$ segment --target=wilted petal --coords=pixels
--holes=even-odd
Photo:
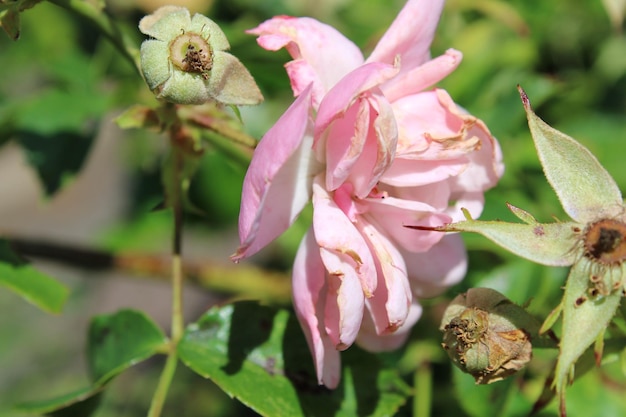
[[[297,18],[285,16],[280,16],[269,20],[246,32],[259,36],[257,41],[261,47],[274,51],[285,47],[294,59],[295,66],[290,63],[289,74],[295,95],[299,95],[306,86],[313,82],[313,95],[316,108],[324,94],[346,74],[363,63],[363,57],[361,51],[353,43],[332,27],[311,18]]]
[[[408,71],[426,62],[430,57],[429,51],[442,10],[444,2],[443,0],[409,0],[381,39],[366,62],[376,62],[393,63],[397,56],[401,56],[402,72]]]
[[[397,118],[399,128],[398,157],[422,160],[452,160],[460,158],[474,151],[480,147],[480,139],[468,133],[478,122],[476,118],[460,112],[458,107],[444,90],[437,89],[428,92],[407,96],[393,103],[393,108]]]
[[[377,334],[371,315],[367,310],[364,316],[361,331],[357,339],[357,344],[368,351],[374,352],[378,352],[394,350],[402,346],[410,334],[410,331],[421,316],[423,310],[420,304],[414,300],[411,305],[407,316],[402,326],[392,333]]]
[[[312,178],[317,167],[315,160],[312,156],[312,122],[310,118],[311,105],[310,88],[299,97],[262,139],[257,148],[244,180],[242,195],[242,201],[239,219],[239,233],[241,245],[232,259],[236,261],[255,253],[276,237],[286,230],[310,199]]]
[[[407,253],[405,256],[410,284],[415,296],[421,298],[429,298],[437,295],[449,287],[458,283],[464,278],[467,268],[467,255],[464,243],[459,233],[445,236],[427,252],[421,253]]]
[[[612,216],[623,213],[622,196],[618,186],[610,175],[589,150],[570,137],[549,126],[531,110],[529,99],[520,87],[520,92],[526,112],[531,133],[545,174],[549,182],[556,193],[566,213],[573,219],[583,224],[603,216]]]
[[[312,231],[310,230],[302,240],[295,259],[293,270],[293,280],[292,287],[295,312],[303,330],[314,359],[319,383],[333,389],[338,385],[340,374],[340,357],[331,340],[326,333],[323,321],[325,300],[327,291],[326,280],[326,272]]]
[[[326,332],[337,350],[344,350],[353,344],[360,329],[364,306],[364,296],[357,270],[351,266],[351,260],[347,260],[347,255],[331,250],[320,248],[320,254],[327,272],[326,300],[324,312],[324,322]]]
[[[359,198],[365,198],[377,183],[380,177],[392,162],[397,141],[397,132],[392,109],[388,102],[382,97],[374,94],[369,95],[360,99],[340,118],[334,121],[329,127],[325,137],[327,171],[326,182],[327,189],[334,190],[341,186],[348,179],[353,187],[355,196]]]
[[[462,60],[462,53],[453,49],[448,49],[444,54],[426,62],[418,67],[402,72],[381,87],[386,97],[392,102],[402,97],[419,93],[442,80],[455,70]]]
[[[361,234],[368,239],[375,258],[379,282],[372,297],[366,300],[369,310],[374,321],[377,334],[392,333],[402,326],[408,314],[412,299],[404,257],[391,241],[372,224],[362,216],[358,224]]]
[[[313,185],[313,227],[315,231],[315,236],[319,246],[338,255],[339,264],[333,264],[332,269],[327,265],[330,274],[339,275],[357,275],[361,284],[363,295],[370,297],[376,287],[376,268],[367,243],[344,212],[340,209],[329,193],[323,187],[323,176],[317,176]]]
[[[326,95],[320,105],[317,116],[315,128],[315,133],[316,137],[320,137],[323,133],[334,120],[343,116],[345,112],[349,109],[361,94],[380,85],[382,83],[397,74],[398,68],[392,65],[388,65],[379,63],[370,63],[359,67],[340,80]]]

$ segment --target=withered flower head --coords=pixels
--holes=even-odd
[[[531,339],[538,334],[540,323],[519,306],[513,303],[497,291],[486,288],[475,288],[456,297],[447,308],[440,328],[444,333],[442,345],[455,365],[465,372],[471,374],[478,384],[488,384],[505,378],[517,372],[530,361],[532,352]]]

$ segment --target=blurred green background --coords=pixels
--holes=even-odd
[[[92,26],[46,2],[23,13],[21,38],[16,43],[0,35],[0,200],[0,231],[5,235],[87,246],[122,253],[137,251],[167,254],[170,217],[151,211],[162,199],[158,162],[166,140],[153,133],[119,130],[111,119],[133,103],[152,104],[153,98],[136,72]],[[626,6],[623,0],[557,0],[543,1],[451,0],[446,3],[432,51],[435,56],[452,47],[464,52],[464,59],[458,70],[440,84],[462,106],[485,122],[501,144],[507,171],[498,186],[487,194],[483,219],[516,220],[505,208],[505,201],[531,212],[542,223],[566,218],[555,196],[542,175],[516,88],[519,83],[528,93],[536,113],[554,127],[574,137],[592,151],[624,190],[626,179],[623,160],[626,148],[626,39],[623,21]],[[82,348],[89,316],[125,307],[142,308],[167,327],[169,311],[168,285],[164,280],[140,279],[124,271],[88,271],[46,262],[38,265],[69,285],[73,293],[63,316],[48,316],[0,288],[0,407],[16,401],[42,398],[76,388],[85,380]],[[529,310],[542,319],[557,305],[567,270],[544,268],[515,258],[479,236],[465,236],[470,256],[470,271],[465,281],[435,300],[425,300],[426,312],[407,347],[384,357],[397,363],[409,382],[417,364],[430,365],[434,376],[433,415],[452,416],[526,415],[543,387],[543,380],[554,359],[554,352],[539,352],[521,378],[487,387],[475,387],[471,378],[452,369],[439,350],[438,318],[446,301],[468,287],[487,286],[498,289],[519,304],[532,299]],[[231,49],[255,76],[267,100],[260,107],[241,109],[246,131],[259,139],[293,100],[283,65],[290,59],[284,51],[273,53],[261,49],[244,31],[277,14],[309,15],[333,25],[363,49],[367,55],[403,5],[399,0],[203,0],[181,2],[219,22],[231,41]],[[237,246],[236,225],[241,187],[245,167],[208,148],[191,189],[191,200],[204,214],[187,213],[185,252],[192,262],[228,265],[228,256]],[[568,393],[568,416],[625,416],[623,357],[607,357],[614,364],[585,375]],[[255,415],[212,385],[180,367],[164,416],[216,416]],[[120,377],[105,395],[97,417],[143,416],[155,385],[161,362],[152,359]],[[288,272],[307,221],[302,221],[253,261],[278,272]],[[139,44],[142,38],[135,25],[159,1],[108,1],[109,11]],[[208,306],[236,295],[195,284],[187,286],[187,318],[194,318]],[[540,416],[556,416],[556,404],[551,404]],[[267,294],[259,295],[270,302],[285,303]],[[235,270],[225,280],[237,279]],[[409,403],[402,413],[410,416]]]

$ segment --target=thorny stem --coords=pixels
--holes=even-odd
[[[172,150],[174,159],[172,173],[173,186],[171,192],[167,197],[173,210],[174,222],[172,245],[172,309],[170,349],[153,398],[149,412],[147,417],[159,417],[161,412],[178,363],[177,347],[183,335],[184,325],[182,293],[183,276],[182,253],[182,234],[183,214],[181,182],[181,174],[183,167],[183,157],[175,145]]]
[[[89,2],[82,0],[47,0],[51,3],[68,10],[88,20],[97,26],[100,31],[105,35],[122,54],[126,58],[130,61],[141,75],[139,52],[134,42],[125,34],[120,29],[113,19],[102,9]]]

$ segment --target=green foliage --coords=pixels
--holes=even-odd
[[[398,376],[391,366],[384,366],[375,356],[355,349],[343,357],[345,363],[342,383],[334,392],[318,386],[307,346],[295,317],[287,311],[261,306],[254,302],[242,302],[211,309],[196,322],[189,326],[178,348],[180,356],[184,363],[203,377],[211,379],[227,393],[243,402],[261,415],[270,417],[291,416],[382,416],[393,415],[406,400],[411,390]]]
[[[17,255],[12,251],[8,242],[4,240],[0,240],[0,285],[9,288],[31,303],[44,310],[53,313],[60,313],[68,296],[69,291],[65,286],[54,279],[39,271]]]

